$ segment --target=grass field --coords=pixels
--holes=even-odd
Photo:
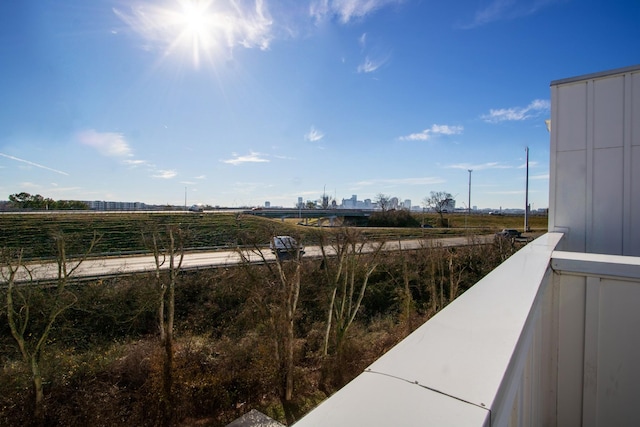
[[[248,241],[266,244],[272,235],[291,234],[305,239],[307,244],[311,244],[319,227],[299,225],[300,219],[274,220],[245,214],[223,213],[145,212],[135,213],[112,212],[60,213],[45,213],[0,214],[0,248],[22,248],[25,252],[25,258],[47,258],[55,255],[54,235],[62,233],[65,237],[70,255],[84,252],[95,234],[101,238],[92,255],[119,254],[148,252],[141,235],[156,232],[162,235],[170,227],[179,227],[185,234],[187,248],[202,249],[224,247],[234,247]],[[378,239],[416,238],[493,233],[503,228],[523,229],[524,221],[522,216],[468,215],[451,214],[446,216],[450,226],[446,228],[380,228],[360,227],[362,234],[368,238]],[[547,230],[547,216],[531,216],[529,223],[532,231],[538,234]],[[417,214],[418,221],[428,224],[437,224],[437,214]],[[322,232],[331,233],[336,228],[322,227]]]

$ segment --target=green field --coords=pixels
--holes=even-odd
[[[460,247],[425,245],[418,250],[352,254],[345,257],[303,258],[274,265],[270,263],[245,263],[234,267],[183,271],[175,277],[175,296],[169,299],[164,291],[172,280],[169,272],[122,275],[79,283],[60,281],[57,286],[33,281],[32,286],[0,287],[0,425],[14,426],[35,425],[33,373],[17,342],[16,334],[32,349],[41,342],[47,344],[37,364],[44,380],[43,425],[160,425],[164,415],[168,383],[176,424],[222,427],[252,408],[290,424],[360,373],[396,343],[468,289],[526,243],[497,238],[488,244],[478,243]],[[470,216],[448,216],[451,228],[360,228],[303,226],[294,221],[273,220],[246,215],[210,213],[81,213],[0,214],[0,249],[23,249],[29,257],[55,257],[54,235],[63,233],[66,249],[86,250],[95,233],[102,237],[93,255],[114,255],[147,251],[141,235],[153,233],[162,238],[167,229],[180,230],[189,248],[234,248],[238,245],[265,245],[273,234],[291,234],[311,245],[325,235],[340,234],[341,247],[367,239],[390,239],[492,233],[503,228],[522,228],[523,218],[504,216]],[[158,333],[160,320],[166,321],[165,311],[159,312],[160,301],[176,303],[172,363],[164,364],[167,347]],[[531,220],[532,235],[545,231],[546,218],[536,217]],[[286,399],[282,379],[287,372],[293,377],[291,401]],[[3,251],[4,263],[15,263],[14,250]],[[21,331],[9,327],[9,313],[22,325]],[[417,218],[430,224],[437,221],[436,215]],[[165,383],[163,378],[170,372],[173,379]]]
[[[286,221],[262,218],[246,214],[222,213],[178,213],[174,212],[160,213],[120,213],[116,212],[102,213],[58,213],[0,214],[0,248],[23,248],[26,258],[47,258],[55,255],[54,235],[60,233],[64,235],[71,253],[81,253],[89,244],[95,234],[102,237],[92,254],[98,256],[148,252],[141,236],[155,232],[163,234],[170,228],[180,228],[185,234],[186,247],[194,249],[230,248],[245,244],[267,244],[271,235],[288,234],[298,236],[310,244],[316,240],[319,228],[325,233],[335,232],[338,227],[320,227],[299,225],[299,219]],[[446,216],[450,226],[446,228],[380,228],[360,227],[362,234],[371,239],[414,238],[493,233],[503,228],[515,228],[523,230],[523,216],[469,215],[452,214]],[[547,230],[547,216],[532,216],[529,223],[532,231],[538,234]],[[436,214],[415,214],[420,223],[436,224],[438,219]]]

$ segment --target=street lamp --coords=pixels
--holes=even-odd
[[[471,209],[471,174],[473,171],[472,169],[468,169],[469,177],[469,181],[468,200],[468,211],[470,215]]]
[[[528,190],[529,184],[529,148],[528,145],[525,149],[526,153],[526,171],[525,194],[525,203],[524,226],[524,231],[529,232],[530,230],[529,225],[529,221],[528,217],[529,211]]]

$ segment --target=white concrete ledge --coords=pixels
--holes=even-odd
[[[548,276],[551,255],[563,234],[548,233],[523,248],[375,362],[362,374],[298,422],[295,426],[349,426],[358,425],[377,426],[400,425],[476,426],[489,425],[496,419],[510,418],[514,397],[511,373],[522,369],[527,355],[518,353],[519,348],[528,348],[531,337],[522,338],[524,331],[529,329],[533,310],[539,298],[541,285]],[[515,372],[518,379],[522,374]]]
[[[640,279],[640,258],[626,256],[571,252],[553,251],[551,265],[554,271],[559,274],[567,274],[585,276],[593,276],[605,278],[613,278],[624,280],[636,281]]]

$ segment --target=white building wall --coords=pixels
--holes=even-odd
[[[632,219],[640,217],[640,65],[591,75],[551,82],[551,94],[552,108],[551,131],[550,204],[549,230],[566,232],[563,249],[573,251],[640,256],[640,224]]]

